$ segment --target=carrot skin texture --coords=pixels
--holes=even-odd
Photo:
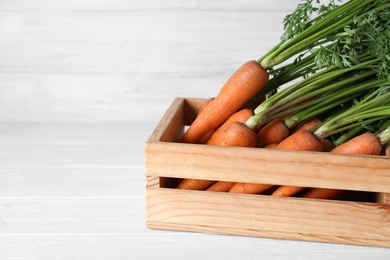
[[[210,131],[219,127],[224,122],[234,113],[244,106],[250,99],[260,92],[267,83],[269,78],[268,74],[256,61],[252,60],[245,63],[231,76],[211,103],[196,118],[181,138],[179,142],[188,143],[198,143],[203,136]]]
[[[303,194],[302,195],[303,198],[322,199],[333,199],[335,198],[344,192],[343,190],[332,189],[320,188],[314,188],[310,189]]]
[[[188,179],[187,179],[185,179],[181,181],[177,187],[177,189],[196,190],[204,190],[210,186],[215,183],[215,181],[209,180]]]
[[[212,101],[213,99],[214,101],[214,97],[210,98],[208,98],[200,107],[198,111],[197,116],[199,116]]]
[[[228,192],[235,183],[236,182],[219,181],[215,183],[205,190],[209,191],[224,192]]]
[[[266,146],[270,144],[278,143],[280,142],[289,136],[290,132],[289,130],[282,120],[278,119],[275,119],[260,129],[257,134],[258,138],[257,147],[261,148]]]
[[[382,150],[382,146],[379,141],[377,137],[372,133],[367,132],[367,133],[362,134],[357,136],[342,144],[336,147],[330,151],[331,153],[344,154],[352,154],[373,155],[380,155],[380,154]]]
[[[306,130],[301,130],[294,133],[288,137],[278,144],[277,149],[284,150],[289,150],[310,151],[322,151],[323,147],[321,143],[310,131]]]
[[[235,183],[229,191],[229,192],[233,193],[252,194],[259,194],[267,190],[273,186],[274,185],[262,184],[244,183]]]
[[[257,136],[255,132],[251,129],[242,123],[237,121],[234,121],[229,124],[220,131],[218,135],[213,135],[206,144],[209,145],[229,146],[250,147],[255,147],[257,142]]]
[[[292,186],[282,186],[277,189],[270,195],[274,196],[287,197],[293,196],[304,189],[305,189],[304,187]]]
[[[241,123],[244,124],[253,114],[253,110],[249,109],[242,109],[232,115],[215,131],[210,137],[207,141],[206,144],[212,144],[216,143],[216,145],[219,145],[217,140],[216,142],[214,139],[220,137],[218,136],[223,135],[224,130],[228,127],[229,124],[236,121]]]
[[[297,126],[292,129],[292,133],[302,130],[309,130],[309,129],[322,123],[323,122],[319,119],[317,118],[313,118]]]

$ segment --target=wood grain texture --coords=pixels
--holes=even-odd
[[[360,240],[360,244],[390,246],[390,237],[388,236],[390,227],[390,219],[389,208],[380,204],[362,203],[351,202],[306,200],[298,198],[283,198],[266,196],[177,190],[173,189],[148,189],[146,210],[147,224],[155,227],[178,224],[178,228],[192,226],[191,230],[206,228],[211,232],[216,228],[217,232],[228,233],[233,230],[233,234],[252,235],[256,234],[261,237],[262,231],[269,233],[284,234],[281,238],[293,238],[297,239],[304,236],[322,237],[322,241],[335,242],[340,242],[339,237],[343,238],[345,243],[354,243]]]

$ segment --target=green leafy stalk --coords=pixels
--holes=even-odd
[[[292,15],[286,17],[285,24],[285,33],[282,38],[281,42],[262,57],[258,61],[263,68],[267,69],[281,63],[305,50],[308,50],[316,46],[317,42],[321,41],[325,43],[327,38],[335,34],[343,31],[346,26],[353,24],[355,17],[370,7],[374,0],[368,0],[364,1],[356,0],[351,0],[340,6],[332,6],[328,8],[327,12],[324,12],[305,26],[301,24],[298,17],[302,14],[302,10],[311,14],[313,10],[310,6],[313,2],[308,0],[305,4],[300,5],[307,7],[302,9],[299,5],[297,9]]]
[[[387,88],[386,87],[382,87],[373,92],[358,103],[339,115],[327,120],[316,130],[312,133],[320,139],[351,129],[357,126],[366,124],[370,124],[376,121],[384,119],[390,117],[390,92],[386,92]]]

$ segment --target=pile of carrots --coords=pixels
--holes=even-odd
[[[291,63],[283,64],[284,60],[277,58],[275,50],[286,43],[287,50],[292,49],[288,41],[278,45],[267,55],[260,59],[246,62],[230,77],[216,96],[206,101],[200,109],[196,118],[183,135],[179,142],[186,143],[223,146],[236,146],[263,149],[298,150],[302,151],[325,152],[339,154],[384,155],[390,144],[390,77],[381,77],[374,68],[379,62],[378,53],[374,54],[367,48],[357,47],[360,52],[355,58],[357,64],[335,66],[334,64],[319,66],[315,63],[315,55],[310,55],[306,58],[301,58],[307,51],[317,45],[319,39],[313,39],[313,45],[292,54],[301,55],[300,58]],[[273,196],[300,196],[309,198],[332,199],[344,192],[340,190],[287,186],[190,179],[184,179],[178,184],[177,189],[184,189],[253,194],[269,194]],[[336,16],[339,21],[344,15],[347,22],[351,15],[365,15],[366,9],[362,7],[357,0],[351,0],[340,7],[332,7],[328,15],[331,23]],[[291,67],[300,70],[310,68],[310,76],[297,73],[303,79],[294,84],[290,83],[299,76],[286,78],[282,71],[291,71]],[[280,63],[283,69],[276,73],[274,67]],[[288,85],[281,92],[277,89],[283,83]],[[319,28],[326,28],[321,23],[326,20],[322,14]],[[389,5],[379,5],[384,9],[390,9]],[[284,56],[287,51],[280,51]],[[309,39],[311,35],[303,34]],[[312,29],[314,36],[317,30]],[[314,21],[312,27],[316,28]],[[300,37],[300,32],[295,38]]]

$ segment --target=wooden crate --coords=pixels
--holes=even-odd
[[[282,151],[271,149],[208,146],[195,144],[185,144],[177,142],[187,126],[192,122],[199,107],[206,100],[200,99],[176,98],[165,114],[145,145],[146,201],[146,226],[150,228],[204,232],[274,238],[291,239],[386,247],[390,247],[390,158],[382,156],[370,156],[340,155],[316,152]],[[265,195],[254,195],[182,190],[172,188],[172,183],[178,178],[189,178],[283,185],[344,189],[355,195],[349,198],[334,200],[307,199],[295,197],[276,197]]]

